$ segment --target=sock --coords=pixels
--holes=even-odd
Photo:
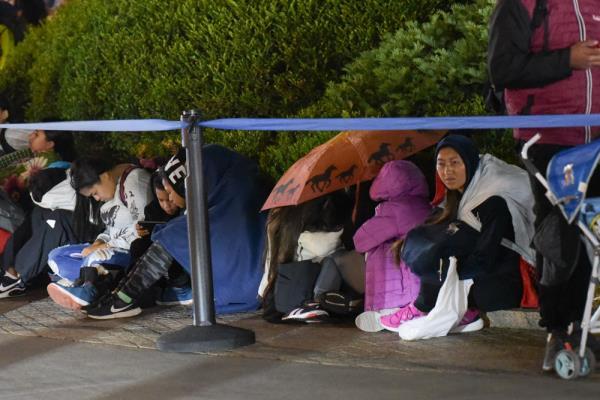
[[[19,279],[19,276],[15,276],[10,273],[11,272],[5,271],[5,275],[9,277],[11,279],[15,280]]]
[[[123,292],[122,291],[118,291],[120,292],[117,292],[117,296],[123,301],[128,304],[132,303],[133,299]]]

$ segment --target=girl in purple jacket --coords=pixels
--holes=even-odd
[[[374,181],[370,189],[370,195],[373,200],[382,202],[376,207],[375,216],[365,222],[354,235],[355,250],[365,254],[366,261],[365,312],[357,317],[356,324],[359,329],[370,332],[378,331],[383,329],[379,322],[379,317],[393,311],[414,301],[419,292],[419,280],[404,263],[396,264],[391,247],[394,242],[405,237],[406,233],[414,227],[423,223],[430,213],[431,209],[428,199],[428,187],[424,176],[417,166],[406,160],[396,160],[385,164]]]

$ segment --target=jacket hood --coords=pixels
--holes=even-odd
[[[76,193],[70,183],[70,177],[69,177],[56,185],[44,194],[40,201],[36,201],[34,197],[31,196],[34,203],[40,207],[53,210],[60,209],[72,211],[75,209],[76,199]]]
[[[427,198],[429,194],[427,183],[423,174],[417,166],[410,161],[402,160],[395,160],[387,163],[383,166],[370,188],[370,195],[372,199],[376,201],[391,200],[399,197],[410,196],[422,197]]]

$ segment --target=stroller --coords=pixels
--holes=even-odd
[[[541,138],[541,134],[536,134],[523,147],[521,155],[526,168],[535,176],[547,190],[546,196],[553,205],[558,206],[562,215],[570,224],[574,224],[582,232],[582,236],[588,255],[592,261],[592,271],[584,311],[581,322],[581,343],[566,344],[564,349],[558,352],[554,361],[554,367],[557,374],[564,379],[571,379],[588,376],[594,371],[596,361],[594,354],[587,345],[589,333],[600,333],[600,307],[595,310],[592,316],[592,310],[596,285],[600,284],[599,274],[600,256],[600,198],[586,198],[587,187],[593,173],[600,161],[600,140],[566,150],[554,155],[547,167],[547,179],[540,173],[529,159],[527,153],[530,147]]]

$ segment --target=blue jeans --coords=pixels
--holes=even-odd
[[[114,253],[111,258],[106,260],[90,262],[90,258],[92,258],[93,253],[86,257],[81,257],[80,255],[84,248],[88,247],[91,244],[84,243],[82,244],[68,245],[56,248],[49,253],[48,258],[48,265],[56,275],[71,281],[75,281],[79,277],[81,268],[93,264],[108,264],[120,267],[127,268],[130,263],[130,257],[129,253],[123,249],[113,248]]]

